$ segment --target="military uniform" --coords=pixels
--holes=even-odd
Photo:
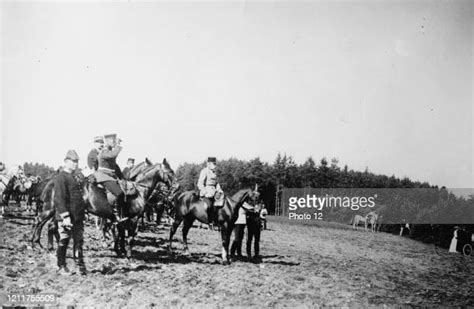
[[[217,200],[215,200],[216,194],[218,192],[222,193],[222,190],[217,180],[217,175],[209,166],[209,163],[216,163],[216,157],[209,157],[207,161],[208,162],[208,166],[201,171],[200,174],[197,185],[199,190],[199,195],[205,200],[208,205],[208,209],[207,213],[208,217],[208,223],[213,223],[217,216],[215,206],[219,207],[224,204],[224,195],[220,193],[220,198]]]
[[[98,170],[95,174],[96,179],[98,183],[102,183],[108,190],[116,196],[120,195],[122,191],[117,181],[118,181],[120,175],[116,172],[117,168],[116,158],[123,148],[121,146],[117,146],[112,149],[106,148],[102,149],[98,156]]]
[[[90,170],[97,171],[98,169],[98,160],[99,150],[95,148],[94,148],[88,153],[87,163]]]
[[[57,263],[60,268],[66,267],[66,254],[69,241],[72,235],[74,246],[73,250],[76,263],[82,273],[85,273],[85,265],[83,255],[83,241],[85,210],[85,204],[83,198],[83,194],[82,187],[75,176],[74,171],[70,172],[62,170],[54,179],[54,200],[53,204],[55,209],[55,218],[58,222],[58,226],[60,238],[57,251]],[[68,152],[67,158],[74,159],[79,156],[74,152]],[[70,220],[72,227],[65,223],[66,219]]]
[[[132,163],[132,167],[130,168],[127,166],[123,169],[122,173],[123,179],[128,180],[130,180],[130,173],[132,168],[133,168],[134,161],[135,160],[131,158],[127,160],[129,161],[127,162],[131,162]]]
[[[220,186],[217,181],[217,176],[215,172],[210,169],[211,168],[205,167],[200,173],[199,179],[198,182],[198,187],[200,194],[201,197],[213,198],[218,190],[221,190]]]
[[[2,166],[0,172],[0,183],[3,183],[5,187],[6,187],[10,179],[10,176],[8,171],[4,164]]]
[[[112,205],[113,207],[114,218],[115,222],[123,221],[119,214],[119,211],[123,210],[125,202],[125,195],[117,180],[122,178],[122,173],[115,160],[123,148],[119,145],[115,145],[114,147],[106,147],[99,152],[98,159],[98,170],[94,174],[97,182],[100,183],[110,192],[116,197],[116,202]],[[104,137],[106,138],[111,137],[115,139],[115,134]]]
[[[257,206],[253,211],[251,210],[246,213],[247,217],[246,216],[247,228],[247,247],[246,245],[247,252],[247,256],[250,260],[251,254],[252,240],[254,239],[254,258],[260,258],[259,253],[259,248],[261,225],[261,220],[259,210]]]

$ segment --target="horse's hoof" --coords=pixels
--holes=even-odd
[[[223,265],[230,265],[231,264],[230,260],[224,260],[223,263]]]

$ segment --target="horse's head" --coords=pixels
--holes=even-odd
[[[153,167],[153,163],[147,158],[145,158],[145,161],[138,164],[133,167],[130,171],[130,179],[133,181],[137,181],[141,180],[141,177],[139,178],[138,176],[142,176],[145,172],[149,170]]]
[[[177,179],[173,170],[166,159],[167,158],[164,158],[160,169],[158,174],[159,178],[158,181],[160,181],[164,183],[171,191],[171,196],[179,190],[179,184],[177,181]]]
[[[258,185],[259,184],[255,184],[255,186],[253,190],[249,193],[249,199],[255,204],[257,203],[260,197],[260,193]]]
[[[150,161],[147,158],[144,162],[140,163],[133,168],[132,169],[130,175],[130,179],[140,184],[150,187],[155,187],[158,182],[164,183],[169,189],[177,187],[177,183],[176,178],[173,171],[165,158],[162,163],[154,164]]]
[[[236,202],[242,202],[246,201],[252,203],[250,204],[255,204],[258,200],[260,196],[260,194],[258,190],[258,186],[256,184],[255,188],[242,189],[233,195],[231,199]]]

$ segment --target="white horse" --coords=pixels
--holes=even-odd
[[[365,231],[367,231],[367,228],[370,223],[372,232],[375,232],[378,221],[378,214],[373,211],[369,213],[365,216],[366,217],[359,215],[355,215],[352,221],[353,227],[355,230],[360,223],[364,223]]]
[[[376,232],[376,227],[378,223],[378,220],[379,216],[375,211],[371,211],[373,212],[368,213],[366,217],[366,230],[369,223],[370,223],[372,232]]]
[[[365,229],[367,229],[367,217],[366,217],[359,215],[355,215],[352,221],[353,226],[353,230],[354,228],[355,230],[360,223],[364,223]]]

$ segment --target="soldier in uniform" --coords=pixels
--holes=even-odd
[[[58,222],[58,226],[60,238],[57,250],[57,264],[59,268],[58,272],[61,274],[69,274],[70,272],[66,264],[66,254],[71,234],[74,242],[74,258],[81,274],[86,275],[86,269],[83,256],[83,241],[85,210],[85,204],[82,195],[82,187],[78,180],[77,168],[79,159],[77,153],[73,150],[69,150],[66,155],[64,168],[54,179],[54,197],[55,217]]]
[[[254,240],[254,255],[253,260],[258,261],[261,259],[259,253],[260,246],[259,246],[261,230],[260,208],[260,204],[256,204],[253,210],[247,211],[246,215],[247,215],[246,219],[247,227],[247,256],[249,260],[252,260],[251,250],[252,244],[252,240]]]
[[[4,163],[2,162],[0,162],[0,175],[7,175],[8,173],[7,169],[6,168]]]
[[[127,161],[127,166],[123,169],[122,173],[123,175],[123,179],[128,180],[130,180],[130,174],[131,170],[134,166],[135,159],[133,158],[129,158]]]
[[[8,182],[8,180],[10,177],[9,172],[5,165],[5,163],[1,162],[0,163],[0,182],[4,181],[6,186]]]
[[[88,155],[87,162],[89,169],[93,171],[97,171],[98,167],[98,156],[101,150],[103,149],[104,145],[104,140],[102,136],[98,136],[94,138],[94,148],[90,151]]]
[[[204,198],[207,202],[209,206],[208,216],[209,218],[209,223],[214,223],[214,204],[215,196],[217,192],[222,192],[220,185],[217,180],[217,176],[215,172],[216,166],[216,157],[209,157],[207,161],[207,166],[200,173],[197,186],[198,186],[200,197]]]
[[[98,170],[94,175],[98,183],[100,183],[117,198],[113,206],[113,212],[115,219],[115,223],[126,220],[120,216],[120,211],[122,211],[125,203],[125,195],[118,182],[118,179],[123,175],[118,175],[117,169],[120,173],[120,169],[116,163],[116,159],[122,148],[120,139],[117,140],[116,134],[104,135],[105,147],[100,152],[98,156]]]

